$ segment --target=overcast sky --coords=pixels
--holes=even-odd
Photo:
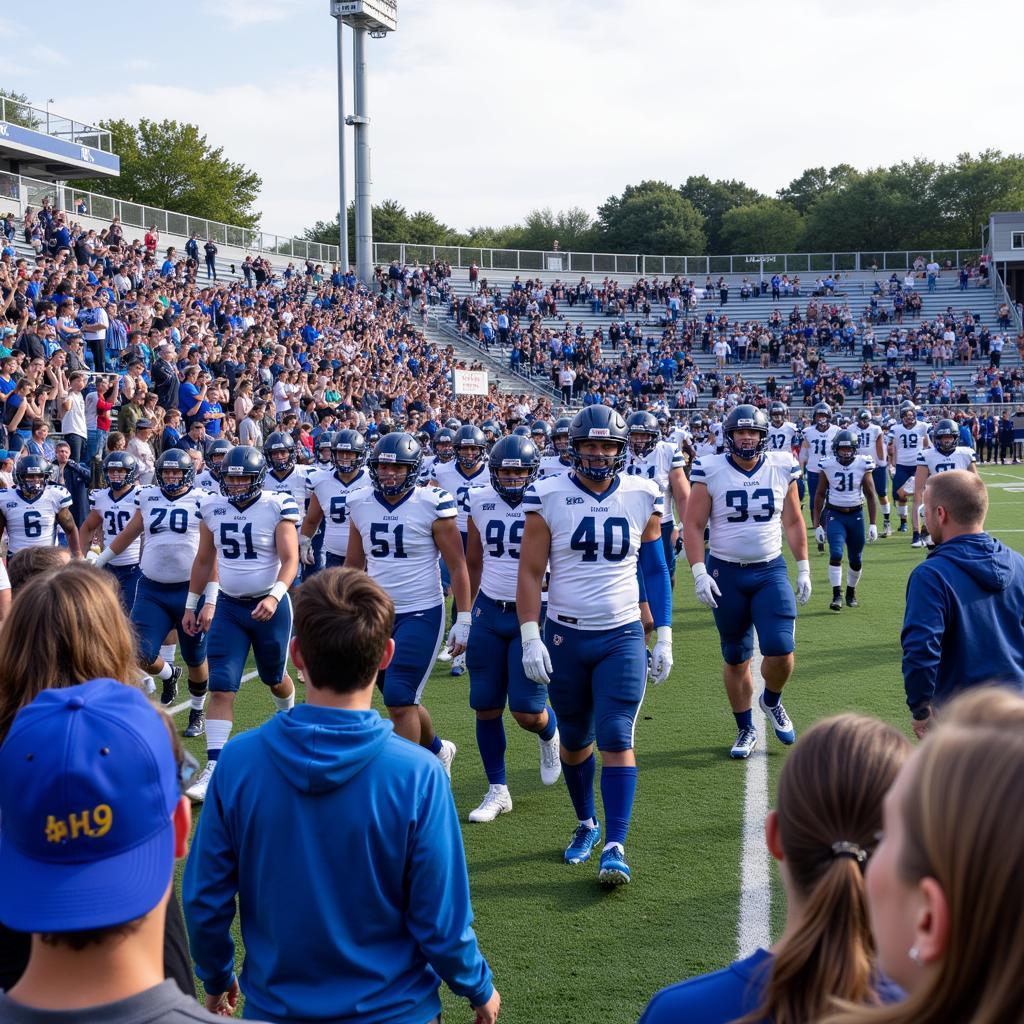
[[[863,168],[923,156],[947,160],[964,150],[1024,151],[1018,108],[1020,7],[1016,0],[992,0],[976,11],[961,0],[892,0],[686,3],[668,0],[400,0],[398,33],[369,44],[373,197],[432,212],[454,228],[516,222],[534,207],[582,206],[590,212],[629,183],[652,177],[679,184],[691,174],[740,179],[771,194],[809,166],[847,162]],[[52,1],[0,6],[0,27],[9,55],[0,83],[77,120],[164,118],[195,122],[228,157],[254,168],[264,179],[258,206],[265,231],[294,232],[337,212],[336,44],[328,0],[180,0],[164,5],[97,0],[81,9]],[[346,32],[346,64],[351,69],[351,40]]]

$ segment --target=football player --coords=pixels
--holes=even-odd
[[[123,450],[107,453],[102,464],[102,476],[108,487],[91,491],[89,495],[90,511],[82,525],[81,536],[83,546],[89,550],[95,534],[106,548],[113,539],[123,532],[135,513],[137,496],[138,462],[134,455]],[[115,557],[103,561],[107,569],[117,579],[124,608],[130,615],[140,576],[141,538],[138,538]]]
[[[829,578],[832,589],[831,610],[837,612],[842,610],[842,563],[845,548],[849,562],[845,600],[847,607],[857,607],[856,588],[862,573],[862,555],[865,543],[863,503],[867,500],[870,523],[867,541],[874,542],[877,538],[877,504],[873,481],[874,459],[869,455],[858,454],[858,437],[852,430],[841,430],[832,443],[832,457],[821,460],[817,491],[814,498],[814,518],[820,523],[827,497],[828,507],[827,528],[820,525],[816,528],[816,539],[820,545],[827,540],[829,551]]]
[[[310,477],[310,499],[299,537],[300,559],[308,565],[313,559],[312,542],[321,525],[325,524],[326,568],[344,566],[347,552],[349,531],[347,505],[355,493],[371,486],[369,475],[363,468],[366,460],[366,442],[357,430],[345,429],[333,435],[332,452],[333,468],[320,470]]]
[[[72,557],[81,559],[82,555],[78,530],[71,512],[72,498],[67,488],[50,484],[51,464],[44,456],[31,454],[19,457],[14,470],[14,488],[0,492],[0,531],[6,528],[8,539],[8,556],[12,555],[23,549],[38,546],[56,546],[58,526],[64,531]]]
[[[141,488],[135,493],[135,510],[130,521],[99,555],[95,564],[101,567],[143,539],[140,579],[130,616],[139,640],[140,665],[154,677],[162,680],[161,705],[173,704],[182,670],[163,656],[164,637],[178,629],[183,660],[188,668],[190,707],[185,737],[199,737],[205,730],[204,708],[209,676],[206,659],[207,633],[189,634],[181,626],[186,611],[191,571],[199,545],[200,529],[199,506],[208,493],[194,487],[194,464],[188,453],[172,447],[157,457],[153,485]],[[216,584],[211,584],[210,592],[216,602]]]
[[[306,506],[308,512],[311,490],[315,478],[325,473],[329,476],[334,473],[333,454],[333,442],[336,432],[329,430],[323,430],[316,439],[314,447],[314,462],[307,472],[306,481],[307,485]],[[323,552],[325,533],[325,524],[322,520],[312,537],[311,549],[311,561],[305,561],[300,550],[300,570],[304,578],[308,578],[321,570],[324,566]]]
[[[637,780],[634,738],[636,720],[646,688],[647,660],[639,609],[638,568],[643,573],[647,597],[657,631],[650,676],[656,684],[666,680],[672,667],[671,592],[661,533],[663,491],[653,479],[624,474],[628,436],[624,418],[608,406],[592,405],[575,416],[569,432],[574,469],[570,473],[537,481],[527,491],[522,504],[526,515],[516,596],[526,676],[546,685],[559,721],[563,773],[578,822],[563,858],[567,864],[587,862],[601,835],[594,804],[595,744],[602,757],[601,787],[606,831],[599,872],[600,882],[616,885],[631,881],[625,846]],[[550,558],[549,606],[542,639],[540,628],[542,585]]]
[[[933,446],[918,451],[914,490],[915,497],[923,496],[925,483],[930,475],[960,469],[977,474],[976,454],[973,448],[959,444],[960,434],[959,428],[954,420],[945,418],[938,421],[932,431]],[[915,539],[911,546],[920,547],[929,546],[927,530],[919,525],[923,519],[923,506],[915,500],[913,504],[913,534]]]
[[[529,428],[529,435],[537,450],[539,458],[550,453],[551,425],[543,419],[536,419]]]
[[[797,441],[798,429],[795,424],[788,419],[788,411],[786,405],[778,400],[769,405],[769,420],[770,426],[768,438],[770,451],[792,452],[798,445]]]
[[[479,429],[482,433],[485,440],[486,451],[489,452],[501,435],[501,429],[497,422],[488,418],[482,422]],[[456,446],[458,451],[458,442]]]
[[[468,531],[469,495],[471,488],[485,484],[488,480],[486,457],[491,445],[484,430],[467,424],[457,431],[453,444],[455,459],[449,463],[435,464],[430,484],[434,488],[444,490],[455,499],[457,509],[456,524],[462,539],[463,552],[465,552]],[[451,675],[460,676],[466,671],[465,658],[462,654],[452,658]],[[493,421],[484,421],[491,424],[488,429],[493,435],[497,428]],[[450,567],[445,564],[443,574],[450,580]]]
[[[690,420],[690,430],[695,460],[708,455],[716,454],[721,450],[714,435],[711,431],[706,417],[699,413],[695,413]]]
[[[196,474],[195,485],[198,489],[211,493],[219,493],[220,487],[220,468],[227,453],[233,447],[230,441],[223,438],[219,438],[209,443],[204,455],[205,468]]]
[[[288,593],[298,569],[297,527],[301,512],[290,493],[263,490],[268,464],[258,448],[239,445],[226,455],[221,468],[220,494],[203,496],[197,513],[201,521],[199,542],[192,568],[182,628],[193,638],[207,631],[210,701],[206,724],[207,762],[185,794],[195,802],[203,802],[222,747],[228,742],[233,723],[233,705],[251,649],[259,678],[271,691],[275,707],[280,711],[294,706],[295,688],[285,672],[293,611]]]
[[[365,570],[390,594],[395,606],[395,656],[378,682],[397,733],[432,750],[450,776],[456,745],[437,736],[429,714],[420,699],[444,636],[445,614],[438,559],[440,555],[449,567],[457,612],[456,621],[450,632],[448,646],[455,657],[464,653],[471,623],[469,581],[462,542],[456,524],[456,502],[449,493],[436,487],[416,487],[423,452],[412,435],[396,432],[378,440],[368,460],[372,488],[358,491],[347,505],[350,527],[345,566]]]
[[[424,457],[423,464],[418,481],[418,485],[423,486],[428,485],[433,475],[434,466],[451,463],[455,458],[454,444],[455,432],[445,427],[435,433],[432,443],[432,455]]]
[[[569,451],[569,436],[572,419],[564,416],[555,421],[551,433],[551,454],[542,454],[540,463],[539,478],[543,479],[552,476],[557,476],[568,472],[572,467],[571,455]]]
[[[497,441],[489,456],[490,484],[471,489],[467,557],[471,594],[475,594],[471,640],[466,653],[470,676],[470,704],[476,714],[476,737],[489,787],[482,803],[469,814],[469,822],[486,822],[512,810],[512,800],[507,786],[503,714],[506,702],[516,722],[527,731],[537,734],[540,747],[540,774],[544,785],[556,783],[561,773],[557,721],[554,711],[547,707],[547,688],[525,676],[522,663],[522,646],[515,604],[520,549],[525,521],[522,500],[528,486],[537,478],[540,456],[534,443],[529,437],[509,436]]]
[[[863,408],[858,411],[856,418],[856,433],[858,444],[858,455],[870,457],[875,464],[872,474],[875,493],[879,503],[883,518],[881,536],[886,537],[891,535],[891,507],[888,501],[888,479],[885,431],[882,426],[873,421],[870,410]]]
[[[758,739],[752,716],[754,633],[755,628],[762,655],[761,673],[766,685],[758,700],[778,739],[785,744],[795,743],[795,730],[781,702],[782,691],[794,668],[796,603],[782,552],[782,532],[797,562],[797,600],[805,605],[812,594],[806,528],[800,508],[797,485],[801,468],[790,451],[767,452],[770,423],[764,413],[750,405],[739,405],[730,412],[724,425],[727,454],[701,457],[691,471],[691,492],[684,524],[684,544],[699,601],[712,609],[721,640],[724,684],[738,730],[729,756],[744,760],[755,750]],[[704,536],[710,522],[710,551],[705,561]]]
[[[840,428],[832,423],[832,409],[827,403],[821,402],[814,406],[811,425],[804,433],[804,437],[800,450],[799,460],[806,473],[807,487],[812,505],[817,492],[819,467],[821,460],[827,457],[831,451],[832,443]],[[819,527],[812,508],[812,527]],[[824,552],[824,545],[818,542],[818,553]]]
[[[893,467],[892,487],[900,519],[899,533],[908,533],[908,519],[907,508],[908,498],[913,489],[918,462],[918,454],[930,446],[926,424],[917,420],[917,407],[910,400],[900,404],[899,417],[892,430],[890,446],[890,462]],[[921,547],[920,532],[914,531],[912,546]],[[911,488],[906,486],[910,480]]]

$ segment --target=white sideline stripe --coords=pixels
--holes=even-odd
[[[751,664],[754,686],[753,721],[758,733],[759,745],[746,761],[741,868],[740,910],[737,932],[738,959],[746,958],[759,948],[767,948],[770,944],[771,881],[769,856],[764,837],[764,823],[768,810],[768,778],[766,748],[768,742],[766,718],[757,701],[764,686],[761,671],[762,657],[755,633],[754,653]]]
[[[170,708],[168,713],[172,715],[176,714],[181,711],[190,706],[190,700],[186,700],[181,703]],[[255,670],[244,675],[241,680],[243,682],[250,680],[256,677],[258,673]]]

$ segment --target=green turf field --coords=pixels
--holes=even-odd
[[[608,892],[596,883],[597,861],[570,869],[560,858],[575,821],[563,783],[545,789],[539,779],[537,741],[507,717],[509,781],[515,811],[489,824],[463,825],[477,931],[503,999],[502,1019],[518,1024],[636,1020],[651,994],[666,983],[722,966],[736,956],[746,764],[727,758],[736,729],[722,689],[720,651],[710,612],[697,603],[684,565],[675,590],[675,667],[667,684],[648,690],[636,736],[640,777],[628,851],[635,878],[630,886]],[[877,715],[909,729],[902,689],[899,640],[906,578],[925,553],[911,548],[909,535],[894,535],[866,548],[859,608],[830,613],[826,556],[816,554],[811,536],[813,595],[797,623],[797,670],[786,691],[785,704],[799,732],[820,717],[850,708]],[[459,745],[453,768],[453,795],[463,822],[487,788],[475,746],[473,716],[467,704],[468,677],[450,678],[447,667],[439,664],[424,694],[439,734]],[[1024,551],[1024,468],[982,467],[990,492],[989,530],[1009,545]],[[238,701],[236,730],[256,727],[272,713],[267,691],[255,680],[244,684]],[[761,735],[767,754],[770,793],[786,753],[783,746]],[[468,1008],[443,990],[446,1017],[454,1021],[472,1019]],[[784,909],[777,884],[772,893],[773,934],[781,925]],[[189,741],[198,758],[206,756],[203,741]],[[281,884],[286,886],[291,868],[282,864]]]

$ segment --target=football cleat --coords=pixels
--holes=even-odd
[[[770,707],[765,703],[763,691],[759,699],[759,706],[768,719],[778,740],[786,745],[792,745],[796,739],[795,729],[781,701],[775,707]]]
[[[501,814],[512,812],[513,804],[507,785],[490,785],[486,794],[480,805],[469,813],[468,821],[472,823],[490,822],[494,820]]]
[[[890,522],[886,522],[883,527],[881,534],[882,537],[890,537],[892,534],[892,530]]]
[[[452,662],[453,657],[446,646],[442,646],[441,650],[438,656],[437,660],[445,663]]]
[[[202,803],[205,799],[208,787],[216,766],[216,761],[208,761],[206,765],[201,769],[195,777],[193,782],[186,791],[185,795],[194,803]]]
[[[756,747],[758,738],[756,728],[741,728],[738,732],[737,737],[730,750],[730,757],[733,759],[745,759],[749,757]]]
[[[911,547],[914,548],[921,548],[925,546],[925,542],[918,533],[915,533],[913,537]]]
[[[908,525],[905,519],[901,521],[897,532],[902,533],[908,533]]]
[[[190,708],[188,723],[186,728],[183,732],[184,738],[195,738],[205,733],[205,712],[201,709]]]
[[[598,880],[605,884],[614,886],[628,884],[631,880],[631,873],[622,847],[617,844],[612,844],[601,853]]]
[[[817,546],[818,553],[824,553],[825,548],[824,543],[818,541]]]
[[[163,680],[160,701],[161,705],[167,706],[173,703],[178,691],[178,683],[183,673],[181,667],[177,666],[173,666],[171,676],[167,680]]]
[[[859,603],[856,597],[856,593],[855,588],[847,587],[845,595],[845,602],[848,607],[855,608],[859,606]]]
[[[450,671],[450,675],[454,677],[460,676],[466,672],[466,663],[465,654],[461,653],[453,658]]]
[[[542,783],[549,786],[555,783],[559,779],[562,770],[560,756],[560,740],[557,727],[552,738],[546,741],[538,736],[540,751],[540,772]]]
[[[448,740],[441,740],[441,751],[436,755],[441,762],[448,778],[451,779],[451,768],[453,760],[457,753],[457,748],[455,744]]]
[[[842,601],[839,594],[834,594],[829,606],[831,611],[839,612],[842,608]]]
[[[601,832],[600,825],[595,818],[595,826],[589,826],[581,823],[575,828],[571,841],[564,853],[564,861],[568,864],[575,865],[583,863],[590,859],[593,848],[599,840]]]

